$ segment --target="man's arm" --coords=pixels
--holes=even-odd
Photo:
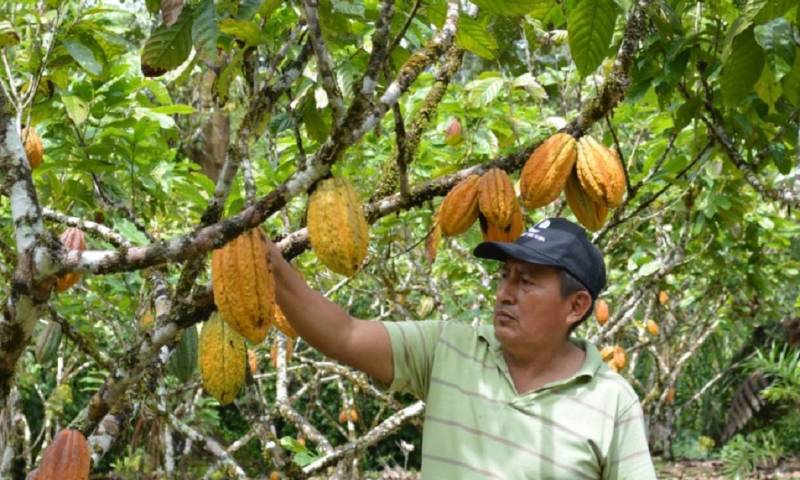
[[[393,379],[393,365],[392,348],[387,330],[381,323],[361,320],[352,317],[340,307],[309,287],[302,277],[283,257],[280,251],[272,241],[266,240],[275,283],[276,300],[287,319],[302,338],[323,354],[364,372],[385,385],[390,385]]]

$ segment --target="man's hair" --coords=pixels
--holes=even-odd
[[[562,268],[560,271],[560,295],[563,300],[572,294],[581,290],[586,290],[591,295],[587,288],[582,283],[566,270]],[[568,333],[570,334],[588,318],[593,313],[594,300],[592,297],[592,303],[586,314],[577,322],[572,325]]]

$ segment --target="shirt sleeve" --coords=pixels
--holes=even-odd
[[[656,480],[655,470],[649,450],[642,409],[638,401],[625,409],[618,416],[615,422],[614,429],[606,465],[603,471],[603,480]]]
[[[389,334],[392,350],[394,373],[392,382],[389,388],[392,390],[409,392],[421,399],[425,400],[428,390],[435,353],[435,349],[444,326],[442,321],[403,321],[401,322],[383,322]]]

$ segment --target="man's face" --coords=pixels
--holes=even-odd
[[[511,347],[517,346],[522,347],[553,341],[563,341],[567,334],[570,325],[567,319],[571,313],[570,298],[562,299],[560,292],[561,282],[560,273],[557,268],[508,259],[501,270],[501,279],[497,290],[494,316],[495,336],[504,346]]]

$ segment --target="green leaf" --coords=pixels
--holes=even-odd
[[[520,87],[525,89],[533,97],[537,99],[547,99],[548,96],[545,90],[534,78],[531,74],[527,72],[513,80],[512,85],[514,87]]]
[[[364,2],[358,1],[336,0],[332,0],[331,3],[333,11],[352,17],[364,18],[365,10]]]
[[[89,111],[89,107],[88,103],[79,97],[75,96],[62,96],[62,101],[69,117],[76,125],[81,125],[88,117]]]
[[[7,20],[2,20],[0,23],[0,48],[16,45],[20,41],[20,37],[16,32],[13,25]]]
[[[796,48],[795,61],[792,68],[782,79],[783,94],[795,107],[800,108],[800,48]]]
[[[758,24],[767,22],[772,19],[784,15],[793,6],[797,5],[797,0],[754,0],[748,10],[749,11],[755,11],[754,22]]]
[[[497,41],[487,27],[482,23],[465,16],[462,16],[459,20],[456,41],[460,47],[486,59],[491,60],[495,59],[498,49]]]
[[[596,69],[607,55],[612,37],[617,14],[615,5],[612,0],[580,0],[576,7],[570,10],[567,22],[569,45],[571,55],[581,77],[585,77]]]
[[[192,47],[192,24],[193,12],[185,5],[178,19],[172,26],[161,25],[155,29],[145,43],[141,56],[141,65],[142,73],[147,77],[156,77],[176,68],[184,62],[188,57]]]
[[[674,120],[674,130],[677,132],[681,131],[692,120],[702,104],[701,100],[697,98],[692,98],[691,100],[686,102],[679,107]]]
[[[268,20],[277,7],[281,5],[282,0],[264,0],[259,9],[259,14],[263,20]]]
[[[465,88],[468,92],[468,100],[470,104],[480,107],[484,107],[491,103],[500,93],[506,85],[506,81],[496,72],[485,72],[480,79],[474,80],[468,83]]]
[[[99,62],[94,53],[90,48],[76,39],[71,38],[64,41],[64,45],[71,57],[85,70],[89,73],[96,76],[101,75],[104,66]]]
[[[171,105],[167,105],[158,107],[149,108],[151,112],[165,114],[169,115],[174,114],[191,114],[195,112],[194,108],[188,105],[182,104],[175,104]]]
[[[133,223],[126,219],[118,219],[114,221],[114,229],[120,233],[124,237],[133,245],[146,245],[150,242],[147,238]]]
[[[199,5],[192,26],[192,40],[198,52],[210,59],[215,59],[217,54],[216,44],[219,33],[217,26],[217,17],[213,0],[203,0]]]
[[[219,30],[224,33],[235,37],[250,45],[257,45],[262,42],[263,39],[260,28],[254,23],[250,21],[240,20],[230,18],[222,20],[219,24]]]
[[[761,76],[755,86],[755,90],[762,100],[769,105],[770,113],[775,113],[775,105],[782,92],[781,84],[776,80],[770,68],[764,68],[762,72]]]
[[[250,20],[259,9],[263,0],[244,0],[240,2],[237,13],[236,18],[240,20]]]
[[[781,174],[788,175],[794,166],[793,164],[793,160],[790,155],[787,155],[786,147],[781,143],[771,143],[769,147],[769,151],[774,163]]]
[[[779,80],[790,70],[795,60],[795,48],[791,24],[784,18],[777,18],[771,22],[755,27],[754,32],[756,41],[767,53],[767,58],[772,69],[776,74],[776,79]]]
[[[736,37],[733,41],[733,53],[725,62],[720,79],[723,100],[730,105],[739,104],[745,96],[749,95],[761,75],[765,62],[763,49],[755,42],[753,28],[751,27]]]
[[[520,16],[532,13],[536,16],[535,13],[548,12],[555,4],[555,0],[477,0],[473,2],[479,7],[481,11],[496,15],[509,16]]]

